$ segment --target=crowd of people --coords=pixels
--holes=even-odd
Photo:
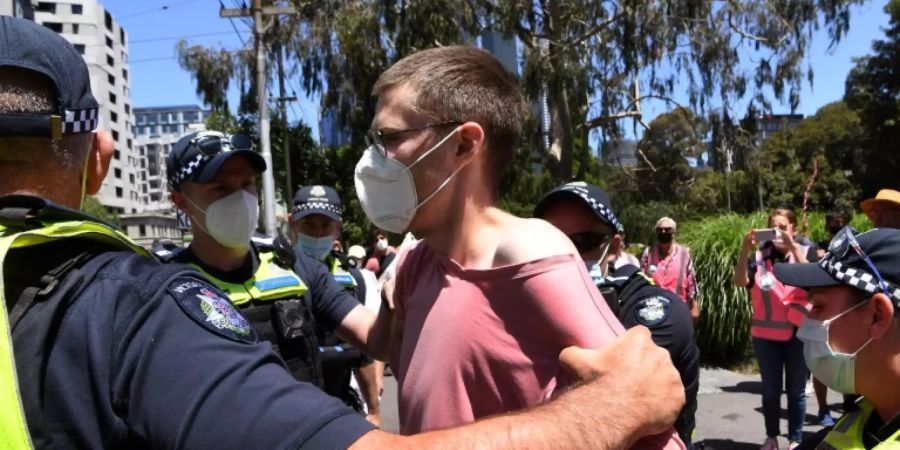
[[[585,182],[565,183],[538,199],[532,218],[519,218],[499,208],[498,184],[514,158],[526,104],[515,80],[491,54],[471,47],[441,47],[417,52],[393,64],[375,83],[376,111],[354,179],[361,207],[376,228],[366,245],[342,246],[343,201],[329,185],[299,187],[283,234],[258,236],[257,175],[269,169],[248,136],[213,130],[189,133],[178,141],[165,161],[173,204],[191,218],[193,240],[186,248],[161,247],[149,254],[112,226],[78,211],[85,197],[99,191],[114,151],[111,137],[100,129],[86,65],[75,49],[54,32],[28,21],[0,16],[0,297],[5,305],[0,314],[0,446],[4,448],[482,448],[693,449],[701,360],[693,332],[700,315],[698,286],[689,249],[676,241],[677,222],[666,216],[655,223],[657,241],[638,258],[624,250],[625,232],[606,192]],[[790,448],[892,448],[900,435],[900,319],[900,230],[900,192],[884,191],[861,206],[878,228],[866,233],[855,233],[845,215],[828,218],[833,237],[821,253],[797,234],[796,214],[790,209],[775,209],[766,229],[747,230],[734,274],[734,285],[748,289],[753,303],[753,347],[763,381],[764,450],[778,449],[781,384],[787,385]],[[860,397],[852,402],[856,409],[811,439],[802,442],[806,381],[810,374],[824,387]],[[382,432],[380,406],[385,362],[398,381],[400,435]],[[415,235],[396,248],[389,245],[389,233]],[[831,417],[827,405],[820,400],[820,421]]]

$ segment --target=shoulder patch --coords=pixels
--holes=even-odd
[[[656,326],[663,322],[669,317],[671,310],[671,300],[662,296],[653,296],[640,300],[635,307],[635,317],[638,322],[645,326],[650,327]]]
[[[195,278],[183,276],[174,279],[168,286],[168,290],[185,313],[200,325],[217,335],[240,342],[249,343],[258,343],[258,337],[253,327],[249,322],[231,303],[219,290],[208,283]]]

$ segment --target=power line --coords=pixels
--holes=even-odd
[[[237,35],[242,44],[243,47],[246,47],[247,44],[242,35],[235,24],[233,19],[229,17],[229,22],[231,25],[234,31]],[[223,9],[227,9],[222,1],[223,0],[219,0],[220,8]]]
[[[133,13],[122,16],[116,19],[120,21],[126,19],[148,14],[156,12],[166,11],[173,8],[198,1],[200,0],[188,0],[184,1],[170,5],[165,5],[151,9]]]
[[[128,42],[128,46],[136,44],[174,40],[183,39],[189,39],[201,37],[217,36],[231,34],[231,31],[226,31],[224,32],[217,32],[198,34],[178,36],[151,38],[142,39],[130,41]],[[97,44],[92,44],[86,46],[88,47],[98,47],[109,46],[104,43],[99,43]]]

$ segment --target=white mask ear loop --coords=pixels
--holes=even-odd
[[[452,136],[457,133],[460,129],[460,127],[456,127],[454,130],[449,133],[442,139],[430,149],[424,153],[406,168],[410,169],[442,145]]]
[[[182,197],[189,203],[198,210],[204,214],[204,218],[206,215],[206,211],[200,207],[195,203],[186,195],[182,194]],[[191,223],[196,225],[209,236],[212,237],[206,227],[200,225],[196,220],[192,220]]]
[[[826,343],[833,353],[838,353],[833,350],[830,343],[830,325],[836,320],[856,309],[868,302],[873,296],[869,296],[868,298],[855,305],[841,313],[833,317],[822,322],[827,330],[827,339]],[[854,357],[869,345],[872,341],[874,337],[871,337],[855,351],[849,355]]]

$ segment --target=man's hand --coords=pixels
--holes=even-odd
[[[641,436],[656,434],[666,431],[675,421],[685,402],[684,387],[667,351],[653,343],[649,330],[641,325],[630,329],[616,341],[599,350],[588,350],[575,347],[566,348],[560,355],[560,362],[563,368],[585,383],[579,390],[588,396],[594,390],[602,387],[602,392],[626,392],[630,398],[627,409],[639,412],[635,417],[630,418]]]

